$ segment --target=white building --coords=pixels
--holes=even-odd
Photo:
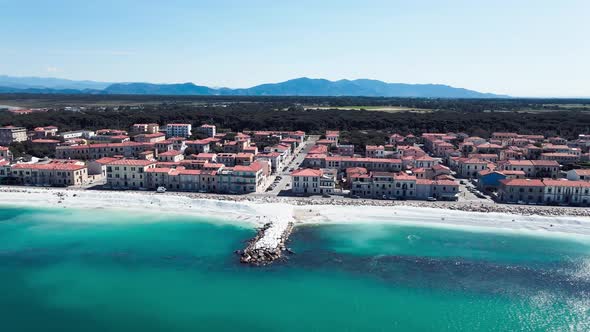
[[[192,134],[192,125],[190,124],[186,124],[177,123],[173,124],[168,124],[166,127],[166,136],[169,137],[184,137],[186,138],[191,136]]]
[[[214,137],[216,134],[216,126],[214,125],[204,124],[197,128],[197,131],[207,135],[207,137]]]
[[[334,192],[336,182],[332,174],[326,173],[322,170],[308,169],[299,169],[292,172],[292,192],[298,194],[330,194]]]

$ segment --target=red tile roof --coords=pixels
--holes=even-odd
[[[145,160],[124,159],[121,159],[110,162],[108,165],[123,166],[141,166],[143,167],[151,165],[156,163],[155,161]]]
[[[315,177],[319,177],[323,176],[323,172],[322,170],[308,169],[300,169],[293,171],[291,174],[291,176],[296,176]]]
[[[502,179],[504,180],[500,180],[500,182],[507,186],[537,187],[541,187],[545,186],[545,185],[542,180],[538,179]]]
[[[180,155],[184,154],[180,151],[174,150],[170,150],[159,154],[159,156],[174,156]]]
[[[545,185],[550,186],[574,187],[579,187],[590,188],[590,182],[584,181],[572,181],[563,179],[561,180],[544,179],[543,181]]]
[[[28,164],[22,163],[20,164],[16,164],[12,166],[12,169],[25,169],[44,170],[67,171],[74,171],[86,168],[86,165],[79,165],[72,163],[59,163],[37,164]]]

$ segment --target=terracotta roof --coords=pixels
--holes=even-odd
[[[401,164],[403,160],[399,159],[375,158],[365,158],[349,157],[337,156],[333,156],[331,157],[326,157],[327,162],[328,161],[338,161],[359,162],[366,162],[387,163],[397,163]]]
[[[576,169],[572,170],[578,175],[590,176],[590,169]]]
[[[558,162],[554,160],[531,160],[531,163],[536,166],[553,166],[558,167],[560,166]]]
[[[94,161],[101,164],[105,164],[105,165],[117,160],[121,159],[120,158],[108,157],[103,157],[105,158],[101,158]]]
[[[245,172],[256,172],[262,169],[262,164],[261,164],[257,162],[254,162],[247,166],[237,165],[233,167],[234,171]]]
[[[291,176],[298,176],[315,177],[319,177],[323,176],[323,172],[322,170],[308,169],[297,169],[299,170],[294,170],[291,174]]]
[[[61,142],[59,140],[47,139],[36,139],[31,141],[32,143],[43,144],[57,144]]]
[[[146,166],[151,165],[157,163],[154,161],[144,160],[124,159],[120,159],[109,163],[108,165],[123,166]]]
[[[545,186],[545,185],[542,180],[538,179],[502,179],[504,180],[500,180],[500,182],[507,186],[520,186],[541,187]]]
[[[515,166],[531,166],[534,164],[529,160],[509,160],[505,163],[508,165]]]
[[[48,170],[55,170],[74,171],[86,168],[86,165],[79,165],[72,163],[59,163],[37,164],[28,164],[22,163],[20,164],[16,164],[12,166],[12,169],[25,169]]]
[[[417,180],[416,176],[404,174],[405,173],[398,173],[394,175],[394,179],[397,180]]]
[[[572,181],[563,179],[561,180],[544,179],[543,182],[548,186],[552,186],[573,187],[583,187],[590,188],[590,182],[584,181]]]
[[[180,155],[184,154],[180,151],[174,150],[170,150],[159,154],[159,156],[174,156]]]

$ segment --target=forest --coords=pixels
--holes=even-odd
[[[351,136],[380,136],[395,132],[403,134],[412,133],[418,135],[424,132],[463,132],[487,138],[494,131],[515,131],[525,134],[559,135],[571,139],[581,134],[590,132],[590,100],[524,99],[427,99],[343,97],[226,97],[210,96],[204,97],[120,96],[8,95],[0,95],[0,104],[11,105],[23,102],[24,98],[29,102],[46,107],[50,111],[21,115],[17,115],[7,111],[0,111],[0,125],[24,126],[31,129],[37,126],[56,125],[62,131],[80,129],[95,129],[106,128],[127,129],[134,123],[155,122],[161,124],[187,122],[197,126],[203,123],[210,123],[225,131],[262,130],[302,130],[312,134],[320,134],[329,129],[351,132]],[[428,112],[387,112],[330,108],[350,105],[393,105],[433,110]],[[83,107],[74,111],[64,109],[64,105]],[[321,105],[322,109],[312,108]]]

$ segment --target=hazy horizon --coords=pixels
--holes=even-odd
[[[76,80],[88,80],[106,82],[192,83],[213,87],[243,88],[302,77],[321,78],[334,81],[342,79],[373,79],[391,83],[424,84],[441,84],[483,92],[525,97],[590,97],[590,67],[586,63],[590,55],[590,45],[583,42],[590,27],[586,14],[590,8],[590,2],[575,0],[559,2],[526,0],[515,3],[504,1],[483,4],[457,0],[441,2],[430,0],[413,3],[379,0],[369,1],[361,6],[351,1],[276,3],[269,1],[170,1],[165,3],[147,3],[136,0],[90,3],[62,0],[49,3],[37,1],[9,2],[0,0],[4,18],[0,23],[0,28],[11,33],[4,34],[0,59],[0,74],[13,76],[55,77]]]

